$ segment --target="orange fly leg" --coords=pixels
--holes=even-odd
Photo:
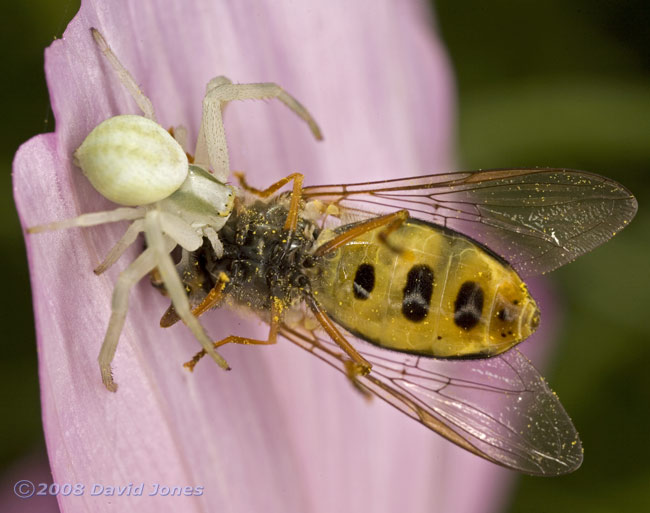
[[[388,236],[397,229],[408,219],[409,215],[407,210],[401,210],[396,212],[382,216],[376,217],[361,223],[349,229],[323,244],[314,253],[314,257],[319,257],[331,252],[357,238],[367,232],[383,226],[384,228],[379,234],[379,238],[392,250],[398,253],[402,253],[403,249],[394,247],[388,242]]]
[[[293,175],[293,190],[291,194],[291,198],[287,218],[285,222],[284,229],[292,232],[296,230],[297,226],[300,203],[302,192],[302,185],[304,177],[302,174],[294,173]]]
[[[215,349],[224,345],[231,343],[246,345],[274,345],[277,341],[277,335],[282,319],[282,314],[283,306],[278,298],[272,298],[270,329],[267,340],[262,340],[254,339],[232,335],[225,338],[219,341],[214,342]],[[189,361],[183,365],[191,371],[193,371],[196,365],[206,354],[205,350],[201,350]]]
[[[224,272],[219,272],[218,281],[201,303],[192,310],[192,314],[196,317],[198,317],[210,309],[218,305],[223,298],[223,291],[227,283],[230,281],[228,277]]]
[[[241,188],[253,194],[262,198],[268,198],[287,183],[293,181],[293,186],[287,219],[283,229],[292,231],[296,229],[297,225],[300,202],[302,195],[302,186],[304,175],[297,173],[293,173],[271,185],[271,186],[263,190],[257,189],[249,185],[245,179],[243,173],[234,173],[240,183]]]
[[[151,270],[149,274],[149,278],[151,285],[159,291],[163,296],[167,296],[167,292],[164,287],[164,283],[157,266],[155,268]],[[101,274],[106,269],[100,265],[94,270],[95,274]]]
[[[383,243],[396,253],[402,253],[404,250],[390,243],[388,239],[389,235],[399,228],[408,218],[409,214],[407,210],[401,210],[394,213],[395,217],[388,222],[383,230],[378,233],[378,237],[382,243]]]
[[[167,328],[172,326],[177,323],[180,319],[176,311],[172,305],[170,305],[163,315],[160,320],[160,327]]]
[[[220,272],[217,282],[200,304],[192,310],[193,316],[198,317],[210,309],[217,306],[223,298],[223,291],[227,283],[230,281],[226,273]],[[171,304],[168,309],[163,315],[160,321],[160,326],[164,328],[170,327],[180,320],[180,318]]]
[[[358,379],[359,376],[363,376],[362,368],[356,363],[351,360],[347,360],[343,362],[346,376],[350,382],[354,387],[366,400],[370,401],[373,396],[372,392]]]
[[[306,302],[323,328],[331,338],[351,359],[353,366],[349,367],[348,377],[354,382],[356,375],[366,375],[370,372],[372,365],[358,353],[354,347],[350,344],[336,327],[333,322],[317,302],[311,294],[306,294],[305,297]]]

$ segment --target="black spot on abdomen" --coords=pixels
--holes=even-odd
[[[456,325],[465,330],[470,330],[479,323],[482,314],[484,299],[484,293],[480,286],[476,283],[471,281],[466,281],[460,288],[454,304],[454,321]]]
[[[413,322],[421,322],[428,314],[433,291],[434,279],[433,271],[427,265],[415,265],[409,271],[407,277],[407,281],[403,291],[402,314],[409,320]]]
[[[357,269],[353,283],[353,293],[356,299],[364,300],[368,299],[375,286],[375,273],[373,265],[363,263]]]

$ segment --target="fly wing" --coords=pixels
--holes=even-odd
[[[608,240],[630,222],[637,210],[637,201],[627,189],[616,182],[595,174],[580,171],[561,169],[502,169],[444,174],[357,184],[305,187],[303,193],[305,199],[318,199],[341,207],[360,217],[384,213],[389,210],[407,209],[411,216],[461,232],[477,240],[504,258],[523,276],[542,274],[564,265]]]
[[[568,473],[578,468],[583,458],[580,440],[573,424],[556,396],[527,358],[515,349],[496,357],[482,360],[445,361],[386,350],[360,342],[356,348],[362,347],[361,353],[373,366],[369,375],[355,377],[355,385],[363,391],[378,396],[417,421],[461,447],[485,459],[503,466],[529,474],[550,476]],[[333,343],[309,332],[283,327],[281,332],[287,339],[345,373],[347,359]]]

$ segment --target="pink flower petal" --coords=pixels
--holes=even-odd
[[[25,456],[3,472],[0,478],[0,510],[4,513],[22,513],[36,510],[40,513],[58,513],[59,509],[54,495],[47,494],[41,483],[48,485],[53,482],[45,450],[42,450]]]
[[[110,297],[117,270],[96,278],[91,271],[122,232],[124,225],[27,236],[39,345],[39,356],[46,439],[55,481],[85,484],[83,496],[58,497],[62,511],[323,511],[484,511],[499,507],[504,471],[461,451],[384,404],[364,402],[341,376],[284,341],[272,348],[226,347],[223,351],[234,371],[226,373],[205,361],[191,375],[180,367],[199,347],[183,326],[160,330],[157,322],[167,302],[144,282],[133,291],[127,322],[113,367],[120,391],[110,395],[101,384],[96,359],[110,312]],[[307,185],[402,176],[453,169],[454,92],[446,56],[431,31],[427,12],[418,3],[383,0],[311,2],[115,1],[108,4],[86,1],[61,40],[55,41],[46,53],[46,69],[57,126],[57,133],[38,136],[22,146],[14,161],[15,195],[24,227],[111,207],[70,163],[70,156],[92,127],[111,115],[138,111],[92,42],[89,27],[97,26],[152,101],[162,126],[185,124],[196,138],[205,83],[216,74],[224,74],[238,82],[276,81],[297,97],[316,116],[326,137],[323,143],[314,142],[305,126],[280,104],[253,102],[229,105],[226,116],[232,168],[246,171],[250,182],[261,187],[293,171],[305,172]],[[232,333],[265,337],[267,328],[256,320],[221,311],[207,314],[206,325],[215,338]],[[116,486],[145,483],[144,497],[91,496],[93,484]],[[146,497],[154,485],[203,487],[201,497]]]

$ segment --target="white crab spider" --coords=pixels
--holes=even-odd
[[[111,266],[136,239],[140,232],[144,231],[147,247],[119,276],[112,295],[112,311],[105,337],[98,357],[102,380],[107,389],[114,392],[118,388],[112,377],[111,365],[128,310],[128,297],[131,287],[152,270],[157,268],[177,314],[190,329],[205,350],[221,368],[228,369],[228,364],[215,350],[211,340],[196,317],[192,315],[186,294],[169,253],[178,245],[188,252],[198,249],[206,236],[218,255],[223,251],[217,233],[229,218],[236,190],[225,183],[230,171],[227,147],[221,112],[226,103],[235,100],[277,98],[307,122],[314,136],[321,140],[320,129],[305,108],[281,88],[274,83],[234,84],[226,77],[216,77],[207,84],[194,164],[189,164],[187,156],[179,141],[184,138],[184,129],[177,130],[177,140],[157,123],[152,103],[139,88],[130,74],[114,54],[99,31],[91,29],[94,40],[142,111],[144,115],[119,115],[106,120],[94,128],[74,154],[74,163],[79,166],[97,191],[110,200],[125,207],[109,211],[84,214],[75,218],[32,227],[27,232],[34,233],[73,227],[91,226],[126,220],[133,221],[94,273],[100,274]]]

